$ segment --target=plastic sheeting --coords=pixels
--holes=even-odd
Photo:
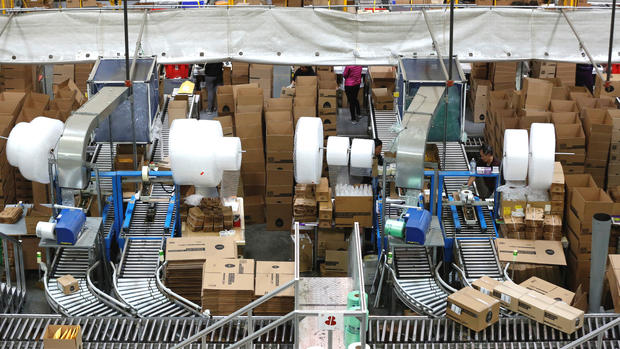
[[[430,36],[421,10],[367,14],[352,14],[334,10],[305,8],[213,7],[200,9],[180,9],[152,11],[147,15],[142,44],[143,55],[156,55],[159,63],[197,62],[231,60],[260,63],[333,65],[354,64],[396,64],[396,56],[434,56]],[[463,62],[480,61],[541,59],[572,62],[586,62],[577,41],[559,10],[495,8],[460,8],[455,11],[455,39],[454,52]],[[14,15],[0,39],[0,63],[50,63],[94,61],[97,56],[115,57],[124,55],[122,11],[92,10],[74,11],[48,11]],[[610,10],[588,9],[567,12],[596,61],[606,61],[609,34]],[[427,10],[432,28],[441,47],[442,54],[447,54],[449,23],[449,13],[446,9]],[[142,11],[132,11],[129,15],[130,48],[133,48],[143,17]],[[620,29],[616,29],[615,46],[620,45]],[[0,22],[0,28],[10,19],[2,15]],[[620,55],[614,55],[613,62],[620,62]]]

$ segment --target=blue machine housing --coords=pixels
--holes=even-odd
[[[76,243],[86,220],[86,214],[81,210],[62,209],[57,217],[57,222],[55,230],[57,241],[60,244],[72,245]]]
[[[427,210],[424,209],[410,208],[407,212],[404,217],[406,221],[405,230],[405,239],[407,243],[417,243],[423,245],[425,242],[427,232],[428,233],[432,218],[431,213]]]

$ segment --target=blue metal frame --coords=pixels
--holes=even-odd
[[[438,178],[438,194],[440,198],[443,191],[444,177],[484,177],[495,178],[495,189],[499,186],[500,182],[500,174],[498,173],[485,175],[481,174],[473,174],[468,171],[439,171]],[[441,218],[442,216],[442,204],[441,200],[437,200],[437,213],[444,238],[445,247],[444,248],[444,263],[451,263],[453,260],[453,253],[454,237],[447,237]],[[492,225],[495,239],[498,235],[495,220],[498,204],[498,195],[497,190],[494,191],[494,197],[495,202],[494,209],[491,213]],[[456,209],[454,206],[450,206],[455,222],[455,228],[460,227],[460,223],[456,214]],[[475,237],[457,237],[457,239],[463,240],[470,239],[475,239]],[[479,216],[483,216],[481,207],[477,207]],[[485,228],[488,229],[485,221],[484,223]]]
[[[112,242],[115,237],[115,228],[114,224],[112,224],[109,231],[106,232],[104,231],[105,236],[104,241],[105,245],[105,249],[104,253],[107,261],[110,261],[110,253]],[[105,222],[107,218],[109,205],[113,205],[111,198],[107,198],[106,203],[102,211],[102,221]]]
[[[115,209],[113,229],[111,229],[111,234],[106,240],[106,249],[105,254],[109,260],[110,250],[112,243],[112,239],[116,239],[121,250],[124,248],[125,239],[120,237],[122,229],[129,228],[132,213],[135,206],[135,196],[132,196],[127,206],[127,212],[123,208],[122,177],[142,177],[142,171],[105,171],[99,173],[99,178],[112,178],[112,203]],[[175,186],[175,193],[170,201],[166,222],[166,227],[171,229],[167,232],[172,236],[177,235],[176,229],[181,228],[180,215],[177,214],[173,223],[171,217],[175,209],[177,213],[180,206],[180,194],[178,186]],[[149,171],[149,177],[172,177],[172,171]],[[143,239],[150,239],[148,238],[140,238]]]

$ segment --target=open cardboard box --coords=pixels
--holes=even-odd
[[[54,325],[50,324],[45,328],[43,336],[43,345],[44,349],[83,349],[81,326],[79,325]],[[60,330],[61,335],[68,332],[68,331],[75,332],[75,335],[68,339],[55,339],[55,334]]]

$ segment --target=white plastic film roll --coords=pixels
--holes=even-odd
[[[527,130],[517,129],[506,129],[504,136],[504,143],[503,148],[504,152],[502,160],[503,174],[505,181],[525,181],[528,173],[529,151],[529,143]]]
[[[18,162],[20,172],[25,179],[45,184],[49,184],[49,174],[48,163],[50,151],[54,149],[64,129],[64,123],[58,120],[45,117],[36,117],[25,130],[28,130],[20,136],[28,138],[23,141],[18,141],[22,149],[19,153],[19,157]]]
[[[349,156],[349,148],[350,142],[348,137],[344,137],[330,136],[327,141],[327,152],[326,157],[328,165],[339,166],[348,166]]]
[[[20,153],[23,149],[25,143],[28,139],[29,135],[29,130],[30,124],[26,122],[20,122],[12,129],[9,135],[6,146],[7,154],[7,159],[10,164],[15,167],[19,166]]]
[[[528,179],[528,184],[529,188],[547,190],[552,183],[555,157],[555,132],[554,125],[549,123],[533,123],[530,129],[529,150]]]
[[[351,161],[350,163],[352,168],[372,168],[374,149],[374,141],[367,139],[353,139],[351,149],[350,159]]]
[[[222,137],[218,142],[216,153],[216,159],[217,165],[221,170],[236,171],[240,170],[241,166],[242,155],[241,150],[242,150],[241,145],[240,139],[237,137]]]
[[[42,239],[56,239],[54,231],[56,226],[56,222],[44,222],[42,221],[37,223],[35,230],[37,236]]]
[[[319,184],[322,170],[323,154],[323,126],[320,118],[314,117],[301,117],[297,122],[295,136],[294,153],[295,179],[297,183],[304,184]]]
[[[353,342],[355,343],[351,343],[348,347],[348,349],[362,349],[362,347],[361,342]],[[367,343],[365,349],[370,349],[370,347]]]

